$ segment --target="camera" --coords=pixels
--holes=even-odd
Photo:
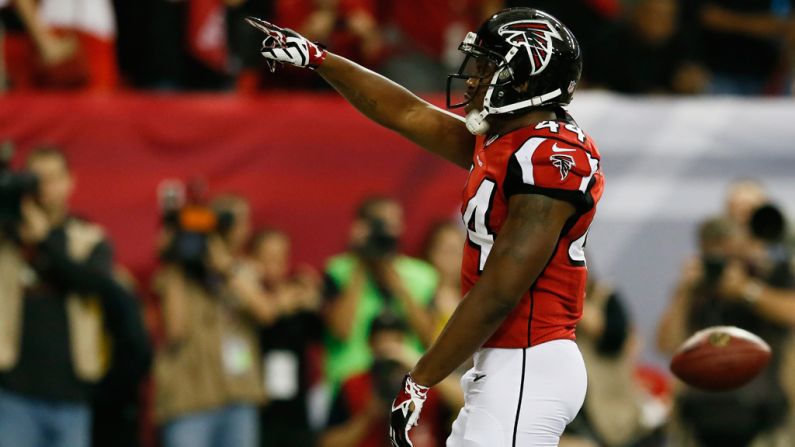
[[[398,243],[398,237],[388,231],[386,223],[382,219],[374,218],[370,218],[366,221],[370,231],[368,236],[358,249],[358,254],[365,259],[379,259],[397,253]]]
[[[762,275],[768,280],[778,283],[789,284],[791,275],[790,268],[791,249],[786,245],[787,231],[787,223],[782,211],[773,204],[767,203],[756,208],[751,215],[745,229],[753,240],[763,243],[765,251],[765,258],[764,262],[745,260],[745,266],[748,273],[754,275]],[[701,258],[704,275],[704,286],[713,287],[718,284],[730,259],[722,255],[706,254]],[[713,222],[702,228],[702,239],[707,237],[706,232],[710,232],[708,237],[714,242],[724,240],[731,230],[726,223]]]
[[[401,388],[403,378],[405,374],[405,367],[395,360],[380,358],[375,358],[371,367],[370,371],[373,378],[373,385],[375,393],[385,402],[389,402],[398,392]]]
[[[722,276],[727,262],[725,258],[713,256],[706,256],[702,258],[702,265],[704,273],[704,281],[706,285],[712,286],[716,285]]]
[[[749,222],[750,231],[755,237],[764,243],[767,251],[767,268],[766,281],[772,286],[786,288],[791,288],[795,286],[795,279],[792,268],[792,248],[791,241],[788,241],[788,226],[784,213],[775,205],[768,203],[757,208],[752,215]]]
[[[163,226],[172,231],[172,236],[168,244],[161,254],[162,259],[182,265],[188,273],[202,279],[206,274],[205,260],[209,236],[213,234],[225,235],[234,223],[234,216],[230,213],[217,213],[208,206],[207,191],[205,183],[200,180],[193,180],[186,186],[178,180],[166,180],[159,186],[159,194]]]
[[[774,244],[782,242],[786,236],[786,221],[783,212],[773,204],[769,203],[761,206],[755,210],[751,216],[749,224],[751,233],[757,238],[769,244]]]
[[[32,194],[36,194],[38,190],[38,181],[35,175],[24,171],[16,172],[11,170],[11,160],[14,154],[14,146],[9,142],[5,142],[0,145],[0,226],[6,228],[21,221],[21,202],[24,197]]]

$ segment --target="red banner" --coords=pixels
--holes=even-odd
[[[398,135],[373,124],[335,95],[283,95],[254,98],[231,96],[80,96],[62,95],[20,96],[11,95],[0,98],[0,140],[11,139],[20,148],[17,163],[32,146],[55,143],[66,151],[77,177],[77,188],[73,203],[75,211],[105,225],[114,241],[118,259],[143,278],[155,263],[155,237],[159,219],[156,190],[162,179],[205,176],[213,193],[237,192],[251,200],[256,224],[282,227],[294,238],[294,259],[320,266],[325,258],[344,249],[354,207],[359,200],[370,194],[385,193],[396,197],[405,205],[408,231],[404,247],[416,253],[429,224],[438,219],[453,217],[457,211],[466,171],[421,150]]]

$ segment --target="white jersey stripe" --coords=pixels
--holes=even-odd
[[[588,186],[593,176],[596,172],[598,168],[599,161],[591,157],[590,153],[584,151],[587,155],[591,170],[590,174],[582,179],[579,190],[585,193]]]
[[[542,137],[532,137],[524,143],[520,149],[514,155],[519,163],[522,173],[523,182],[528,185],[534,185],[534,172],[532,158],[536,149],[547,139]]]

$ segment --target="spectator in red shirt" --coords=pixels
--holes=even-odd
[[[408,329],[405,322],[392,313],[384,313],[373,321],[370,328],[369,341],[374,360],[369,370],[351,377],[344,382],[332,406],[327,428],[320,438],[319,447],[349,446],[354,447],[386,447],[390,445],[388,437],[388,404],[401,385],[404,370],[415,361],[404,347]],[[457,386],[456,378],[452,376],[430,391],[423,408],[422,423],[412,430],[412,440],[415,447],[435,447],[444,445],[444,440],[449,430],[447,426],[448,416],[458,411],[463,402],[463,397]]]
[[[277,21],[285,27],[295,30],[309,39],[321,43],[336,53],[370,67],[377,67],[384,56],[384,42],[376,18],[376,7],[373,0],[275,0],[274,5],[274,15]],[[266,88],[301,88],[322,89],[327,88],[325,83],[319,83],[315,76],[302,70],[294,70],[290,67],[284,67],[290,71],[290,76],[272,76],[267,72],[263,74],[256,70],[247,69],[242,72],[238,82],[238,89],[244,92],[255,90],[259,86]]]
[[[374,63],[379,56],[383,43],[376,21],[373,0],[278,0],[276,4],[276,17],[287,27],[294,29],[311,40],[322,42],[336,53],[366,64]]]
[[[6,34],[3,49],[8,81],[12,89],[20,90],[45,88],[76,89],[94,91],[113,91],[118,85],[118,73],[115,50],[115,22],[112,2],[108,0],[44,0],[37,2],[33,0],[10,0],[11,8],[5,8],[0,14],[0,20],[6,29]]]
[[[444,89],[444,80],[447,74],[457,69],[461,61],[458,46],[468,31],[472,31],[491,14],[502,8],[502,0],[444,0],[440,1],[410,0],[391,1],[381,0],[381,13],[387,28],[386,35],[392,53],[383,68],[384,74],[391,79],[413,91],[438,91]]]

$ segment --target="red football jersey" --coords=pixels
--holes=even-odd
[[[556,339],[575,339],[575,327],[581,316],[587,276],[584,248],[589,227],[593,220],[597,203],[602,195],[604,182],[598,149],[589,137],[573,123],[562,121],[546,121],[502,135],[477,139],[472,168],[463,192],[462,216],[468,232],[462,267],[463,293],[467,293],[479,278],[493,245],[508,214],[508,200],[514,194],[541,194],[572,203],[578,210],[563,229],[551,258],[540,275],[484,347],[523,348]]]

